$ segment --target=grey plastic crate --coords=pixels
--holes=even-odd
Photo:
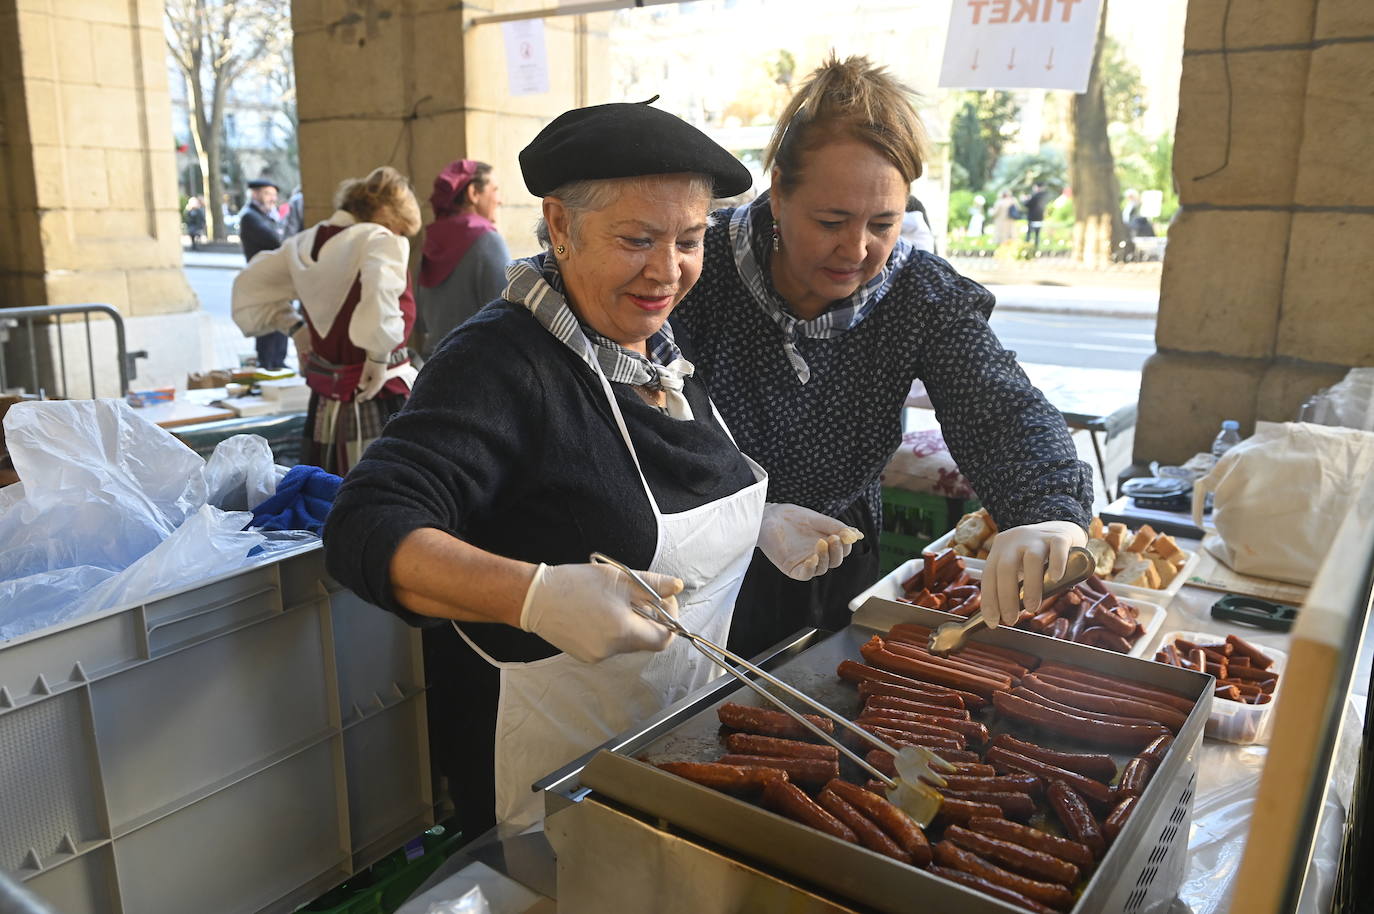
[[[433,824],[419,633],[357,598],[326,577],[318,546],[308,546],[272,562],[215,578],[191,589],[0,644],[0,865],[63,914],[156,914],[160,912],[286,912],[313,898]]]

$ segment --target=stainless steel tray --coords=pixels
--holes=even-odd
[[[672,776],[640,760],[713,760],[723,752],[716,708],[725,701],[759,704],[763,701],[732,679],[719,683],[611,743],[544,782],[551,794],[572,802],[591,791],[628,808],[787,874],[791,878],[882,911],[1017,911],[1012,906],[801,825],[752,804]],[[1179,884],[1196,775],[1196,759],[1211,701],[1210,677],[1022,631],[1000,629],[977,633],[973,640],[1000,645],[1132,681],[1151,684],[1199,698],[1130,820],[1082,893],[1074,912],[1131,913],[1166,909]],[[858,714],[857,691],[835,675],[839,661],[859,658],[859,645],[900,621],[934,625],[953,618],[947,614],[874,598],[857,610],[853,624],[829,637],[811,634],[786,650],[773,674],[844,713]]]

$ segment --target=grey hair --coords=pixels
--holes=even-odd
[[[662,176],[646,175],[625,178],[591,179],[568,182],[546,195],[560,200],[570,216],[570,231],[575,241],[580,237],[579,230],[582,219],[588,214],[613,205],[627,188],[648,186]],[[692,190],[698,191],[714,201],[712,179],[705,175],[692,173],[690,177]],[[535,237],[544,249],[551,249],[552,241],[546,221],[541,215],[535,224]],[[707,222],[708,228],[714,221],[708,214]]]

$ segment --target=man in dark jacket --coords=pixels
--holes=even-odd
[[[1037,181],[1032,186],[1032,193],[1022,201],[1022,207],[1026,215],[1027,221],[1026,242],[1032,242],[1035,248],[1039,247],[1041,229],[1044,221],[1046,208],[1050,200],[1050,193],[1042,182]]]
[[[246,260],[250,261],[258,252],[279,248],[282,242],[282,228],[276,217],[275,206],[279,192],[277,185],[270,180],[261,178],[247,183],[251,195],[240,213],[239,234]],[[255,339],[259,367],[271,369],[283,368],[287,350],[287,336],[279,331]]]

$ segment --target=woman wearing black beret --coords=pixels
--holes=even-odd
[[[1032,385],[986,323],[995,300],[987,290],[954,272],[945,261],[898,240],[909,186],[922,172],[924,130],[904,86],[862,57],[830,61],[810,76],[780,118],[765,158],[771,166],[772,189],[750,205],[716,213],[707,234],[704,277],[673,318],[693,346],[693,358],[741,448],[770,473],[770,496],[839,517],[868,535],[842,572],[818,581],[796,581],[757,561],[746,578],[729,643],[739,653],[752,654],[805,625],[838,628],[848,623],[847,601],[879,577],[876,544],[881,511],[879,475],[900,442],[902,406],[914,378],[923,378],[952,455],[1001,528],[984,574],[982,609],[991,625],[1017,619],[1017,575],[1025,574],[1025,606],[1038,606],[1042,569],[1062,571],[1070,545],[1083,543],[1092,493],[1091,470],[1077,458],[1063,419]]]
[[[529,789],[533,782],[704,684],[716,671],[687,644],[635,612],[648,598],[620,571],[587,561],[596,550],[636,567],[689,628],[716,640],[726,635],[734,599],[756,544],[791,573],[818,574],[840,563],[857,533],[840,522],[796,506],[765,505],[766,474],[738,450],[665,320],[699,277],[711,198],[741,193],[752,181],[746,169],[699,131],[650,105],[614,104],[566,112],[547,126],[519,156],[526,184],[543,202],[545,252],[510,265],[505,293],[448,336],[420,373],[409,401],[346,479],[324,530],[329,571],[364,598],[416,624],[441,624],[426,634],[431,736],[465,831],[474,835],[495,820],[519,828],[542,818],[542,798]]]

